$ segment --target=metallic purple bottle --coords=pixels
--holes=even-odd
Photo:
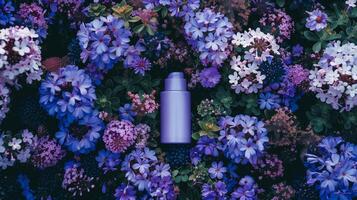
[[[172,72],[165,80],[165,90],[160,93],[161,121],[161,143],[168,144],[186,144],[191,142],[191,96],[189,91],[187,91],[187,86],[186,81],[182,72]]]

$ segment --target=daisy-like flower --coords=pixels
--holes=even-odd
[[[269,57],[274,57],[275,54],[279,55],[279,45],[277,44],[275,39],[273,35],[268,34],[264,33],[260,30],[260,28],[255,29],[257,30],[248,29],[250,30],[243,32],[245,33],[238,33],[234,35],[233,36],[232,44],[233,44],[238,47],[241,47],[245,49],[244,54],[244,59],[248,61],[249,62],[255,62],[260,63],[263,61],[267,61],[265,60]]]
[[[309,16],[306,20],[306,27],[310,29],[312,31],[320,31],[327,27],[327,18],[328,18],[327,14],[320,10],[321,9],[316,9],[311,12],[306,12],[310,15]]]
[[[340,40],[329,44],[325,49],[322,57],[316,66],[315,69],[310,71],[310,90],[316,93],[316,97],[322,101],[332,105],[334,109],[346,110],[348,111],[357,105],[357,46],[353,43],[348,43],[341,45]]]

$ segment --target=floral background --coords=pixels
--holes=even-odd
[[[162,200],[181,199],[298,200],[331,199],[351,200],[357,198],[357,17],[356,0],[149,0],[114,1],[110,0],[40,0],[36,1],[0,0],[0,199],[52,200],[75,199],[158,199]],[[159,95],[163,88],[163,80],[173,71],[184,72],[192,98],[192,144],[160,144]]]

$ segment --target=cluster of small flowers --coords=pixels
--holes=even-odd
[[[274,189],[274,195],[271,200],[280,200],[293,199],[295,194],[295,190],[290,186],[283,183],[277,183],[279,184],[275,184],[271,187]]]
[[[186,19],[190,16],[194,15],[194,11],[198,9],[200,6],[200,0],[186,0],[188,1],[180,0],[160,0],[160,4],[166,6],[168,6],[169,11],[171,16],[179,17],[183,17]]]
[[[118,168],[121,162],[119,153],[113,153],[109,151],[105,150],[101,150],[100,152],[99,150],[97,157],[96,155],[96,160],[98,163],[98,167],[102,169],[103,169],[104,173],[105,173],[118,170]]]
[[[45,12],[41,6],[36,3],[26,4],[28,3],[24,3],[20,5],[20,8],[18,12],[18,16],[19,18],[22,22],[24,26],[29,27],[30,27],[36,31],[36,32],[42,39],[46,38],[47,34],[48,25],[45,16]]]
[[[62,188],[66,190],[71,193],[73,197],[79,196],[80,197],[87,193],[88,193],[96,186],[93,182],[94,178],[87,175],[85,173],[84,169],[80,167],[80,165],[76,163],[67,163],[65,167],[65,171],[62,183]]]
[[[356,176],[357,178],[357,146],[351,143],[345,142],[341,137],[326,137],[317,145],[317,149],[307,153],[306,156],[306,162],[305,164],[308,169],[307,172],[307,183],[310,185],[314,185],[320,190],[320,198],[324,200],[331,199],[354,199],[357,195],[357,186],[356,188],[357,181]]]
[[[149,134],[151,130],[150,126],[146,125],[148,124],[142,124],[142,123],[135,126],[135,131],[137,134],[137,138],[135,143],[135,147],[138,148],[145,148],[146,146],[150,135]]]
[[[206,100],[202,100],[200,104],[197,107],[197,112],[201,117],[210,116],[218,116],[226,114],[223,108],[218,102],[213,100],[214,99],[204,99]]]
[[[58,13],[64,14],[69,18],[74,18],[79,11],[83,2],[85,2],[82,0],[42,0],[44,1],[48,1],[45,3],[49,3],[50,5],[51,10],[54,12],[60,12]]]
[[[89,23],[85,24],[81,24],[80,29],[77,35],[82,50],[81,57],[84,62],[88,61],[101,69],[105,69],[108,70],[112,68],[116,62],[124,56],[129,47],[131,32],[124,25],[124,21],[117,18],[111,15],[105,17],[101,17],[96,19]]]
[[[214,87],[220,82],[221,76],[217,68],[218,67],[210,67],[202,70],[199,75],[199,80],[202,86],[206,88],[212,88]]]
[[[282,43],[284,41],[288,39],[290,39],[291,35],[294,31],[294,24],[291,18],[287,13],[280,9],[273,9],[272,12],[269,12],[263,15],[263,16],[259,21],[263,28],[264,29],[265,27],[270,28],[269,32],[275,35],[278,43]]]
[[[135,131],[135,127],[132,123],[132,122],[125,120],[120,121],[116,120],[112,120],[107,126],[104,132],[103,136],[103,140],[107,149],[113,152],[117,153],[124,152],[129,147],[135,143],[137,136],[137,132]]]
[[[142,116],[148,114],[153,113],[158,109],[159,105],[155,100],[156,99],[155,97],[156,91],[154,90],[150,93],[152,94],[136,94],[129,91],[128,94],[129,97],[131,101],[133,108],[133,110],[138,114],[136,115]]]
[[[244,48],[244,60],[247,60],[249,62],[257,62],[257,64],[259,64],[264,61],[265,61],[270,57],[274,57],[274,53],[275,54],[279,55],[279,45],[277,44],[275,39],[273,35],[264,33],[260,30],[260,28],[255,29],[257,30],[248,29],[250,30],[243,32],[245,33],[238,33],[234,35],[233,36],[232,44],[236,45],[235,46]]]
[[[15,9],[12,4],[12,1],[10,0],[1,0],[0,3],[0,27],[5,27],[8,25],[13,25],[16,19],[15,20],[14,13]]]
[[[98,111],[93,111],[92,113],[84,115],[83,117],[70,120],[61,120],[58,133],[56,133],[56,137],[61,144],[66,146],[69,150],[75,153],[79,153],[84,154],[88,153],[91,151],[95,150],[96,145],[97,141],[100,137],[100,134],[104,127],[102,120],[98,116]]]
[[[128,103],[123,106],[119,108],[119,118],[122,120],[127,120],[132,122],[134,121],[134,117],[135,117],[137,113],[136,114],[133,110],[133,106],[130,104]]]
[[[350,110],[357,105],[357,46],[353,43],[347,43],[342,45],[340,41],[338,41],[329,44],[326,48],[321,59],[316,66],[315,69],[310,71],[310,90],[317,93],[316,97],[322,101],[332,105],[333,109]]]
[[[184,27],[186,35],[188,41],[200,54],[200,58],[202,62],[205,66],[211,65],[216,66],[221,66],[228,56],[230,52],[229,47],[229,42],[233,34],[232,29],[233,27],[226,17],[220,13],[216,13],[209,8],[205,8],[203,11],[197,12],[193,15],[188,18]]]
[[[160,199],[175,199],[175,193],[173,188],[173,184],[170,171],[170,166],[159,161],[158,160],[155,154],[155,152],[147,148],[134,150],[126,156],[122,164],[121,171],[125,172],[125,176],[129,182],[137,186],[139,191],[146,191],[153,197],[157,197]]]
[[[33,152],[31,156],[31,161],[34,166],[41,169],[54,166],[66,155],[66,153],[56,141],[56,140],[51,139],[47,136],[46,136],[39,138],[33,145]]]
[[[9,90],[4,83],[0,83],[0,125],[2,121],[6,116],[6,114],[9,110],[10,97]]]
[[[284,169],[283,162],[279,159],[277,155],[275,155],[267,154],[263,156],[262,159],[258,160],[257,164],[254,166],[255,170],[256,170],[262,173],[262,175],[269,178],[274,179],[281,177],[284,175]]]
[[[242,93],[248,94],[253,93],[257,93],[259,89],[263,88],[263,82],[266,77],[259,70],[259,68],[256,62],[248,63],[246,59],[242,61],[240,56],[236,57],[234,56],[231,62],[230,63],[231,67],[234,71],[233,74],[232,74],[228,76],[229,80],[230,85],[231,83],[231,88],[234,89],[237,94]]]
[[[83,117],[84,115],[89,114],[93,111],[94,101],[96,98],[95,92],[95,88],[92,84],[91,78],[86,74],[84,70],[80,69],[77,66],[70,65],[59,69],[58,73],[49,73],[44,81],[42,81],[39,91],[40,93],[40,103],[50,115],[55,116],[60,119],[66,118],[71,119],[76,118],[78,119]]]
[[[202,155],[211,156],[215,157],[219,156],[219,146],[218,146],[216,138],[211,138],[207,136],[203,136],[199,138],[195,147],[191,149],[190,155],[192,164],[194,165],[198,165],[202,158]]]
[[[38,36],[33,29],[31,30],[25,27],[16,27],[18,26],[4,29],[0,29],[0,78],[6,82],[10,84],[16,84],[18,76],[22,74],[26,74],[26,81],[31,84],[35,80],[40,80],[43,72],[40,67],[41,65],[41,52],[40,48],[38,44]]]
[[[115,196],[116,198],[116,200],[120,200],[124,199],[129,200],[133,200],[137,199],[136,196],[136,191],[134,187],[132,185],[121,183],[115,190],[114,198]]]
[[[26,163],[30,158],[33,145],[37,141],[37,137],[27,130],[23,130],[20,136],[18,137],[13,137],[9,134],[4,133],[0,134],[0,166],[3,170],[14,165],[17,160],[21,163]]]
[[[261,157],[264,151],[266,143],[268,142],[267,131],[264,122],[258,120],[258,118],[245,115],[238,115],[234,117],[229,116],[223,117],[219,120],[219,125],[221,129],[219,138],[220,146],[224,153],[226,157],[231,159],[235,162],[245,164],[248,162],[252,164],[256,164],[259,157]]]

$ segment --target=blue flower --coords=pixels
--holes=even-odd
[[[127,120],[132,122],[134,121],[134,117],[138,114],[133,110],[132,104],[125,104],[124,106],[119,108],[119,115],[121,120]]]
[[[306,27],[310,29],[312,31],[320,31],[327,27],[327,21],[328,17],[327,14],[322,11],[318,9],[316,9],[311,12],[306,12],[310,15],[309,16],[306,20]]]
[[[0,27],[5,27],[5,26],[14,24],[15,20],[13,13],[15,10],[15,9],[12,4],[12,1],[10,0],[9,1],[5,0],[0,0]]]
[[[98,112],[93,112],[92,114],[84,116],[83,118],[70,121],[62,121],[60,125],[60,130],[56,133],[56,137],[61,144],[66,146],[69,150],[75,153],[84,154],[96,149],[95,146],[97,141],[100,137],[100,133],[104,127],[103,123],[98,117]]]
[[[308,152],[306,155],[306,159],[305,166],[308,168],[307,173],[307,183],[310,185],[314,185],[320,192],[320,198],[324,200],[333,199],[344,199],[351,200],[357,197],[357,168],[356,164],[357,160],[357,145],[345,142],[339,137],[326,137],[319,143],[318,147],[319,148],[312,153]]]
[[[123,58],[125,53],[129,47],[130,38],[132,34],[124,25],[124,21],[117,18],[111,15],[96,19],[89,23],[81,25],[77,36],[82,50],[81,57],[84,63],[88,61],[92,64],[96,65],[98,68],[108,70],[112,68],[119,60]]]
[[[95,92],[95,88],[92,84],[90,77],[80,68],[79,70],[77,66],[69,65],[59,70],[58,74],[53,72],[48,74],[45,80],[41,84],[39,89],[40,95],[40,103],[44,108],[50,115],[55,116],[59,119],[72,120],[76,118],[81,118],[88,114],[92,112],[94,105],[94,101],[96,98]]]
[[[280,100],[278,95],[273,94],[269,92],[265,93],[262,93],[260,94],[258,102],[260,106],[260,110],[261,109],[273,110],[280,107],[279,102],[280,104]]]
[[[109,151],[105,150],[101,150],[100,152],[99,150],[97,157],[96,155],[96,160],[98,163],[98,167],[103,169],[104,171],[104,173],[107,173],[109,171],[116,171],[121,161],[120,158],[120,154],[118,153],[113,153]]]
[[[227,170],[226,167],[223,166],[223,162],[219,161],[221,162],[216,163],[218,162],[213,162],[211,166],[212,167],[208,169],[208,173],[209,172],[211,178],[213,179],[218,178],[216,179],[221,179],[223,178],[223,174],[228,171]]]

